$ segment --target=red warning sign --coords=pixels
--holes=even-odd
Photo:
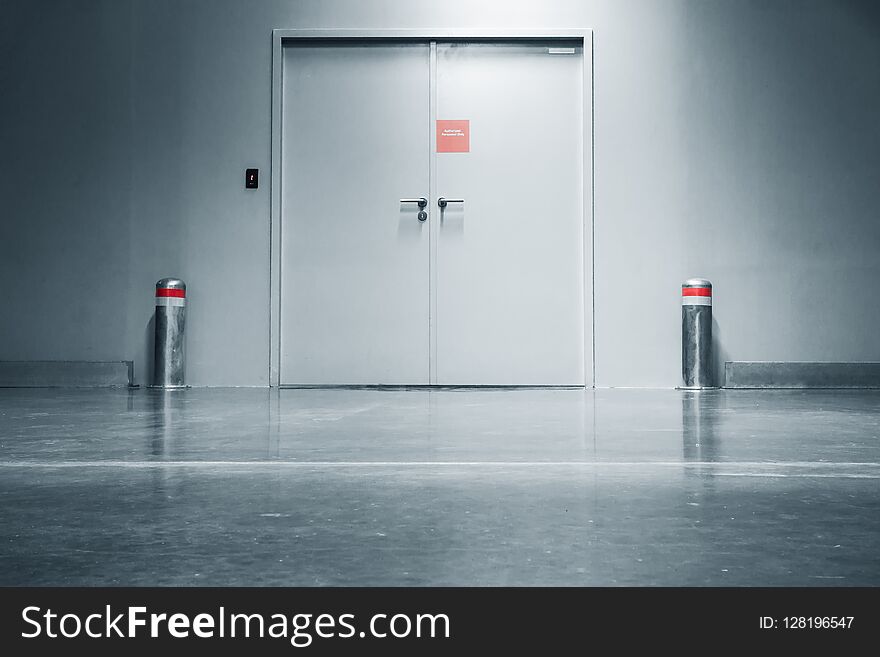
[[[465,153],[469,152],[469,120],[436,120],[436,141],[438,153]]]

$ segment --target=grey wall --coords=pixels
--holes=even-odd
[[[271,28],[344,27],[593,28],[595,41],[596,309],[597,381],[601,386],[673,386],[679,382],[679,282],[692,275],[713,279],[720,360],[880,360],[880,219],[876,210],[880,175],[880,11],[875,3],[838,0],[635,0],[499,2],[208,0],[0,0],[0,275],[5,285],[0,321],[0,359],[135,359],[138,381],[147,382],[152,285],[163,275],[181,276],[190,284],[188,380],[195,385],[265,385],[268,380],[270,76]],[[257,192],[243,190],[243,169],[260,166],[264,183]]]

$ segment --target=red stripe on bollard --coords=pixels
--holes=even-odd
[[[186,298],[185,290],[181,289],[173,288],[157,288],[155,297],[171,297]]]
[[[697,296],[712,297],[712,288],[702,287],[698,287],[694,288],[682,287],[682,296]]]

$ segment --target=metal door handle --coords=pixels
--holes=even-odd
[[[425,208],[428,204],[428,200],[424,196],[419,198],[406,198],[400,199],[400,203],[417,203],[419,208]]]
[[[440,208],[444,208],[450,203],[465,203],[464,199],[448,199],[441,196],[438,200],[438,205]]]

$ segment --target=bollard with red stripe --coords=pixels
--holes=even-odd
[[[182,280],[174,278],[163,278],[156,283],[155,304],[155,348],[153,386],[163,388],[185,388],[185,327],[186,285]]]
[[[712,283],[706,279],[695,278],[685,281],[682,286],[682,372],[684,389],[700,389],[713,387],[711,367],[712,337]]]

